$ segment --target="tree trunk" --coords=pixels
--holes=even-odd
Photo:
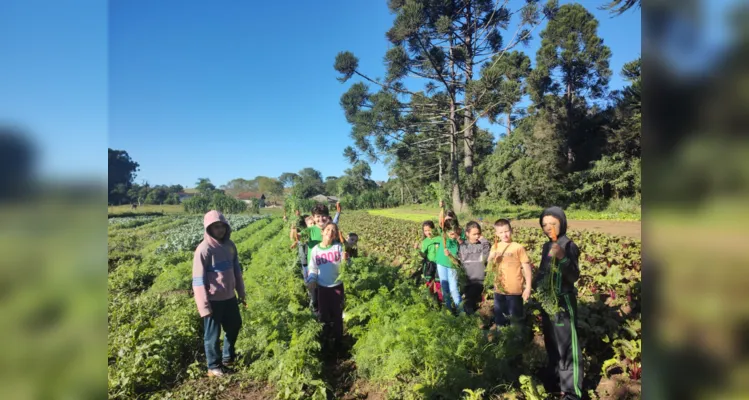
[[[438,161],[439,163],[439,168],[438,181],[441,186],[442,184],[442,176],[443,172],[442,167],[442,158],[440,154]]]
[[[457,151],[458,146],[457,139],[457,134],[452,136],[451,145],[451,153],[450,176],[451,189],[452,207],[456,213],[461,212],[463,208],[463,204],[461,197],[459,182],[459,163]],[[454,131],[458,131],[456,127]]]
[[[566,124],[566,131],[567,135],[565,143],[566,149],[567,172],[572,170],[574,160],[574,156],[573,152],[569,143],[572,136],[572,99],[573,101],[572,83],[568,81],[567,85],[566,102],[566,113],[567,117]]]
[[[455,70],[455,66],[452,60],[454,42],[451,35],[450,42],[450,60],[449,64],[451,81],[448,87],[450,102],[450,166],[450,182],[452,190],[452,196],[453,208],[457,212],[461,207],[455,205],[462,205],[460,196],[459,183],[457,144],[457,137],[458,131],[456,117],[456,94],[454,82],[458,79]]]
[[[414,198],[413,194],[410,189],[410,187],[409,185],[405,185],[406,191],[408,192],[410,200],[410,203],[414,203]]]
[[[465,89],[464,93],[464,120],[463,124],[464,144],[464,167],[466,175],[471,175],[474,167],[474,141],[476,128],[472,100]],[[465,78],[465,88],[466,90],[473,78],[473,68],[474,58],[473,39],[474,31],[471,2],[468,2],[466,9],[466,21],[464,35],[465,49],[466,53]],[[461,206],[455,208],[462,210],[467,209],[467,204],[470,200],[471,194],[466,190],[464,202],[455,203]]]
[[[469,95],[464,94],[464,125],[463,129],[464,139],[464,166],[467,174],[472,174],[474,165],[473,160],[473,155],[474,133],[475,127],[472,102]],[[471,5],[469,2],[466,12],[466,29],[464,33],[464,38],[466,54],[465,77],[465,88],[467,89],[473,78],[473,47],[472,38],[473,40],[472,13]]]
[[[511,133],[511,109],[509,110],[507,114],[507,120],[506,125],[507,123],[506,130],[506,136],[509,137]]]

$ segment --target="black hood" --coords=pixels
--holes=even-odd
[[[558,233],[558,237],[566,236],[567,226],[567,220],[566,216],[564,212],[560,207],[556,206],[552,206],[544,210],[541,214],[539,221],[540,226],[543,228],[543,218],[546,216],[552,216],[556,218],[560,221],[560,230]]]

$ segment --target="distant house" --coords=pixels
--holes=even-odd
[[[235,196],[235,198],[243,201],[249,204],[253,200],[257,200],[260,208],[265,207],[265,202],[266,198],[263,193],[249,192],[243,192]]]
[[[178,193],[180,203],[184,202],[184,201],[197,195],[198,193],[197,189],[184,189],[183,191]]]
[[[309,198],[310,199],[323,204],[328,203],[329,205],[333,205],[340,200],[338,198],[334,196],[328,196],[320,194],[317,195]]]

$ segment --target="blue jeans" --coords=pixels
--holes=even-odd
[[[318,312],[318,288],[313,289],[308,289],[308,294],[310,298],[310,304],[309,304],[313,312]],[[305,282],[307,278],[309,272],[307,264],[302,267],[302,274]]]
[[[498,326],[504,326],[509,325],[510,321],[508,317],[519,320],[523,318],[524,316],[523,300],[521,295],[507,295],[496,293],[494,295],[494,310],[495,324]]]
[[[456,269],[451,268],[438,264],[437,265],[437,273],[439,278],[445,304],[448,309],[452,309],[452,305],[454,302],[456,310],[461,306],[461,297],[458,285],[458,274]]]
[[[241,325],[241,318],[238,305],[238,299],[234,297],[230,299],[222,301],[210,301],[212,315],[203,318],[204,322],[204,344],[208,369],[215,369],[221,367],[220,350],[220,338],[221,328],[224,327],[225,335],[222,358],[224,362],[229,362],[234,361],[235,355],[235,345]]]

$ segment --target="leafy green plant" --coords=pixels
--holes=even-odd
[[[464,394],[462,398],[464,400],[482,400],[484,395],[485,391],[484,389],[470,390],[472,389],[464,389],[463,392]]]
[[[633,380],[637,380],[641,379],[642,369],[642,354],[641,333],[640,331],[641,321],[630,321],[625,328],[623,337],[613,340],[612,346],[614,353],[613,357],[603,362],[601,369],[602,375],[608,377],[609,371],[616,367],[620,368],[626,374]],[[609,344],[610,339],[607,335],[602,341]]]
[[[534,377],[526,375],[522,375],[519,377],[520,387],[521,391],[527,400],[543,400],[547,398],[547,394],[543,385],[537,382],[537,381]]]
[[[143,393],[156,390],[167,382],[180,379],[186,367],[194,356],[193,352],[201,342],[199,333],[200,320],[194,312],[192,298],[185,296],[151,297],[143,304],[148,306],[132,314],[132,323],[121,325],[114,331],[121,334],[110,340],[110,357],[108,378],[109,384],[109,397],[117,399],[131,398]]]

